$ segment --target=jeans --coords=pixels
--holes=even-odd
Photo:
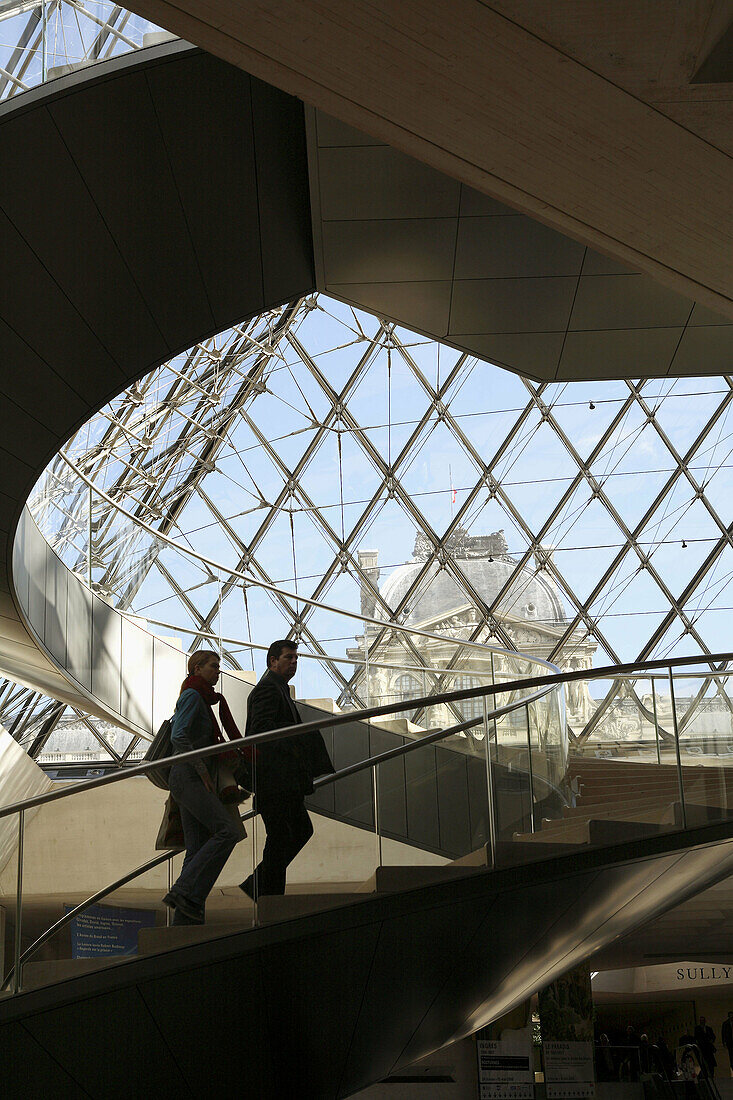
[[[207,897],[236,844],[241,837],[235,825],[216,794],[207,790],[202,780],[190,763],[181,763],[171,766],[169,781],[170,792],[180,808],[186,851],[181,872],[170,892],[182,896],[203,909]]]
[[[313,835],[313,827],[301,796],[295,795],[260,807],[259,812],[266,829],[266,841],[261,862],[253,875],[246,882],[249,888],[247,893],[261,895],[281,895],[285,893],[286,868]]]

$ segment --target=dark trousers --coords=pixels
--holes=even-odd
[[[170,792],[180,808],[186,851],[181,873],[170,892],[180,895],[202,908],[209,893],[240,837],[235,825],[216,794],[209,792],[191,764],[182,763],[172,765],[169,780]]]
[[[273,801],[259,807],[259,812],[265,826],[267,836],[261,862],[244,885],[250,894],[260,895],[282,895],[285,891],[287,867],[313,835],[313,827],[302,797],[296,795]]]

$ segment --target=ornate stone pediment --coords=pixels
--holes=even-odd
[[[470,536],[465,528],[458,526],[444,544],[445,551],[456,559],[485,558],[491,557],[511,562],[515,560],[508,554],[508,546],[503,529],[486,535],[478,536]],[[420,532],[416,536],[412,557],[417,560],[427,560],[433,552],[433,544],[425,534]]]

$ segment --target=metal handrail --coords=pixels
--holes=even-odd
[[[443,730],[439,730],[318,779],[313,783],[316,789],[345,777],[416,750],[452,735],[536,702],[556,686],[579,679],[599,679],[662,668],[670,669],[703,662],[716,662],[722,665],[733,660],[733,653],[665,659],[635,664],[615,665],[593,670],[579,670],[547,677],[516,681],[448,693],[336,715],[328,716],[328,721],[318,720],[298,725],[298,733],[307,732],[325,725],[338,725],[431,704],[506,693],[521,688],[538,687],[538,691],[514,701],[479,718],[473,718]],[[63,791],[21,801],[0,810],[1,817],[110,782],[120,781],[170,764],[202,758],[232,749],[236,742],[227,742],[171,757],[71,786]],[[18,963],[20,967],[47,941],[74,918],[94,904],[144,873],[172,859],[181,849],[162,853],[114,882],[81,903],[57,921],[19,956]],[[248,746],[293,736],[293,725],[247,738]],[[3,982],[3,990],[12,981],[15,974],[15,965]],[[251,810],[240,817],[243,822],[255,816],[256,810]]]
[[[123,781],[176,763],[196,761],[236,749],[253,747],[294,736],[293,725],[249,736],[244,739],[223,742],[126,768],[111,774],[68,785],[61,790],[53,791],[16,802],[0,808],[0,819],[20,811],[33,808],[99,787]],[[557,677],[540,677],[530,680],[522,680],[450,692],[331,715],[298,724],[297,734],[306,733],[418,708],[437,705],[447,702],[458,702],[481,695],[503,694],[526,687],[537,687],[544,689],[538,697],[542,697],[557,683]],[[523,696],[512,706],[520,706],[535,700],[533,696]]]
[[[297,725],[298,732],[303,733],[416,709],[438,705],[447,702],[459,702],[471,698],[480,698],[534,687],[549,688],[578,680],[608,679],[633,672],[681,667],[685,665],[716,662],[722,664],[733,662],[733,652],[692,657],[684,657],[606,666],[596,669],[578,670],[463,689],[331,715]],[[15,813],[82,792],[124,780],[177,763],[195,761],[243,746],[255,746],[293,736],[293,725],[247,737],[243,742],[229,741],[128,768],[121,771],[72,784],[59,791],[53,791],[13,803],[0,809],[0,819]],[[722,676],[726,670],[721,668],[716,671]],[[517,704],[524,705],[524,697]]]
[[[70,922],[93,905],[147,872],[174,858],[183,849],[172,849],[154,857],[134,870],[119,878],[70,910],[61,917],[34,941],[20,956],[18,964],[21,968],[45,943]],[[314,780],[314,790],[336,782],[341,779],[401,756],[483,723],[484,715],[478,718],[473,718],[386,751]],[[530,699],[523,699],[496,709],[488,714],[488,720],[493,721],[514,710],[529,705],[548,694],[551,687],[534,692]],[[0,990],[7,988],[14,978],[16,968],[14,964],[5,977]],[[242,822],[253,819],[257,812],[254,808],[239,816]],[[180,756],[172,759],[180,760]]]

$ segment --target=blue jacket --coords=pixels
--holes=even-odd
[[[181,693],[177,701],[172,723],[171,736],[171,744],[174,753],[183,753],[216,743],[215,727],[209,709],[198,691],[189,687]],[[193,766],[201,774],[205,770],[206,761],[196,761]]]

